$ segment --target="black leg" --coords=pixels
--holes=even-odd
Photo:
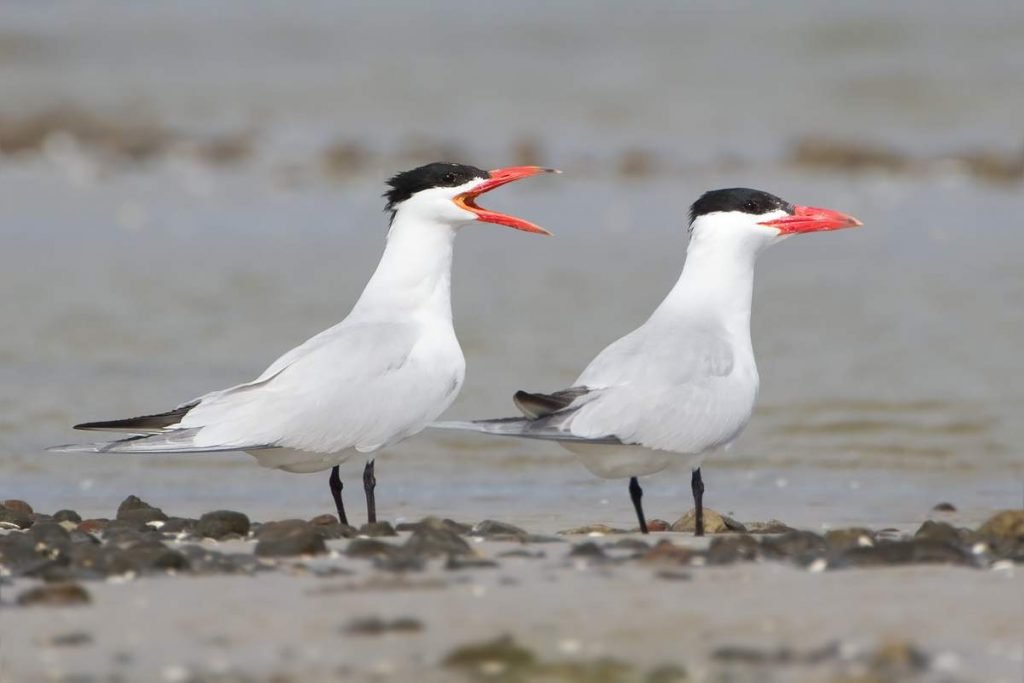
[[[340,479],[339,466],[335,465],[332,469],[329,481],[331,493],[335,503],[340,523],[348,525],[347,518],[342,500],[342,494],[343,484]]]
[[[695,536],[703,536],[705,532],[704,526],[703,509],[703,501],[704,485],[702,479],[700,467],[693,469],[691,479],[691,486],[695,509]]]
[[[370,459],[365,465],[363,475],[363,481],[367,507],[367,519],[368,523],[376,523],[375,492],[376,480],[374,470],[374,460]]]
[[[638,477],[631,477],[629,484],[629,493],[637,515],[640,529],[643,534],[648,534],[649,532],[643,511],[641,501],[643,493],[638,481]]]

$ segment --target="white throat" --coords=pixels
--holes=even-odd
[[[652,316],[652,322],[684,320],[720,329],[738,342],[750,343],[750,321],[755,261],[762,250],[771,244],[771,240],[727,229],[722,230],[720,225],[695,225],[687,251],[686,261],[678,281]]]
[[[383,319],[418,317],[440,318],[448,321],[452,319],[450,292],[453,249],[456,230],[449,222],[434,221],[399,211],[390,227],[384,252],[378,266],[352,311],[352,317]]]

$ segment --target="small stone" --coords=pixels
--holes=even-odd
[[[198,524],[198,520],[191,518],[169,517],[159,529],[162,534],[171,534],[192,533]]]
[[[342,631],[348,635],[365,636],[378,636],[390,633],[408,634],[422,631],[424,627],[423,623],[414,617],[401,617],[389,620],[374,616],[354,619]]]
[[[1024,510],[1004,510],[994,515],[979,527],[978,533],[988,538],[1020,542],[1024,540]]]
[[[25,501],[17,499],[10,499],[3,501],[2,506],[13,511],[19,512],[25,515],[32,516],[34,512],[33,508]]]
[[[27,513],[21,510],[9,508],[4,505],[0,507],[0,523],[9,528],[25,529],[30,527],[34,522],[31,513]]]
[[[203,514],[194,528],[194,533],[198,536],[220,540],[230,536],[245,538],[248,534],[250,529],[250,519],[244,514],[239,512],[227,510],[218,510]]]
[[[464,539],[441,520],[433,517],[429,517],[422,520],[403,547],[404,550],[413,555],[425,557],[433,557],[447,555],[474,555],[474,551]]]
[[[647,525],[649,533],[662,532],[666,532],[671,530],[671,526],[667,521],[655,518],[647,521]],[[638,527],[635,531],[640,531]]]
[[[358,536],[379,537],[397,536],[397,533],[393,526],[387,521],[377,521],[379,522],[367,523],[360,527],[358,531]]]
[[[927,520],[921,526],[914,534],[914,538],[920,539],[925,538],[956,544],[962,541],[961,533],[956,527],[944,522],[938,522]]]
[[[856,527],[840,529],[832,529],[826,532],[824,536],[825,541],[830,551],[835,552],[842,552],[851,548],[872,546],[875,542],[875,534],[871,529]]]
[[[24,606],[52,606],[59,607],[86,604],[92,601],[89,594],[80,584],[67,582],[69,583],[52,583],[34,587],[19,594],[17,598],[17,604]]]
[[[776,519],[771,519],[766,522],[752,522],[746,524],[747,533],[764,535],[775,534],[783,534],[795,531],[795,529]]]
[[[748,535],[739,535],[732,537],[724,537],[712,539],[706,555],[707,564],[714,565],[730,564],[741,561],[756,561],[760,556],[760,545],[756,539]]]
[[[144,524],[153,521],[166,521],[168,517],[158,508],[156,508],[143,501],[136,496],[130,495],[119,505],[115,519],[121,521],[125,521],[138,522]]]
[[[692,574],[689,572],[683,571],[676,569],[667,569],[656,572],[655,577],[660,579],[674,581],[688,581],[693,579]]]
[[[693,550],[679,546],[666,539],[660,541],[640,558],[643,562],[680,564],[688,564],[698,554]]]
[[[103,518],[97,518],[93,519],[86,519],[79,523],[78,530],[87,533],[93,534],[102,532],[110,522],[110,520]]]
[[[678,665],[672,664],[666,664],[657,667],[649,672],[644,679],[644,683],[688,683],[692,680],[686,669]]]
[[[584,542],[573,547],[569,552],[568,557],[573,558],[578,558],[590,560],[602,560],[607,559],[607,555],[603,549],[597,544],[593,542]]]
[[[532,652],[519,645],[509,636],[505,635],[490,641],[465,645],[455,648],[448,653],[442,661],[444,667],[466,670],[473,673],[493,676],[498,673],[508,677],[531,667],[536,663],[536,658]]]
[[[631,533],[624,529],[611,527],[604,524],[594,524],[556,532],[560,535],[582,535],[599,536]]]
[[[957,508],[953,504],[949,502],[940,502],[933,507],[931,511],[940,512],[956,512]]]
[[[393,555],[399,551],[399,547],[386,542],[370,538],[357,538],[349,543],[345,551],[346,556],[356,558],[368,558],[386,555]]]
[[[493,520],[485,520],[473,526],[468,535],[477,537],[488,538],[492,540],[524,540],[529,534],[525,530],[517,526]]]
[[[542,551],[533,551],[522,548],[499,552],[496,557],[506,558],[544,559],[547,554]]]
[[[490,559],[480,557],[461,555],[449,555],[445,565],[445,569],[451,571],[469,569],[494,568],[499,566],[498,562]]]
[[[72,631],[53,636],[46,644],[55,647],[76,647],[90,644],[94,641],[92,637],[88,632],[82,631]]]
[[[734,532],[745,533],[746,529],[743,524],[727,516],[721,514],[709,508],[704,508],[703,513],[705,530],[705,534],[717,534]],[[676,532],[686,532],[695,533],[696,511],[691,509],[671,525],[670,530]]]
[[[59,524],[54,522],[44,522],[42,523],[37,523],[26,533],[34,539],[37,544],[42,544],[44,547],[54,549],[62,549],[71,545],[71,538],[70,533]]]
[[[793,531],[786,534],[766,537],[761,541],[761,546],[764,556],[770,559],[784,559],[793,561],[804,566],[811,564],[815,560],[825,556],[829,549],[826,541],[823,537],[808,531]]]
[[[934,563],[940,563],[972,566],[975,561],[970,551],[949,543],[932,539],[914,539],[906,541],[890,541],[867,547],[857,547],[849,549],[830,562],[831,567],[889,566],[894,565]]]
[[[340,524],[338,517],[332,514],[322,514],[317,516],[316,516],[309,520],[310,523],[316,526],[327,526]]]
[[[928,669],[930,664],[930,658],[913,644],[905,641],[897,640],[891,640],[881,644],[875,652],[871,655],[868,663],[872,671],[881,675],[887,680],[904,680],[908,676],[922,672]]]
[[[55,522],[72,522],[77,524],[82,521],[81,516],[73,510],[67,509],[63,509],[54,513],[53,518]]]
[[[465,535],[469,534],[472,528],[471,526],[446,518],[441,520],[445,527],[459,535]],[[395,527],[397,532],[415,532],[422,522],[406,522],[400,523]]]
[[[323,538],[313,525],[303,520],[286,520],[284,521],[267,523],[261,526],[256,535],[258,541],[254,552],[258,556],[270,557],[283,556],[310,555],[326,553],[327,549]]]

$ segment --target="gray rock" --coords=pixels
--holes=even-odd
[[[393,526],[387,521],[379,521],[365,524],[358,529],[358,536],[381,537],[397,536],[397,533]]]
[[[851,548],[829,562],[830,568],[903,565],[908,564],[937,563],[965,565],[970,566],[975,564],[975,559],[969,550],[947,542],[927,538],[902,541],[884,542],[874,546]]]
[[[368,538],[361,539],[357,538],[349,543],[344,553],[349,557],[358,558],[369,558],[387,555],[393,555],[400,551],[399,547],[386,542]]]
[[[328,552],[323,538],[313,525],[303,520],[286,520],[262,524],[257,533],[257,544],[255,550],[255,555],[263,557],[272,557],[321,554]]]
[[[761,555],[761,546],[754,537],[747,535],[738,535],[736,536],[726,536],[713,538],[706,554],[706,560],[708,564],[713,565],[729,564],[742,561],[756,561]]]
[[[825,541],[830,551],[834,553],[843,552],[851,548],[874,545],[876,534],[871,530],[866,528],[852,527],[853,528],[834,529],[827,531],[824,536]]]
[[[603,560],[609,558],[604,550],[597,544],[593,542],[586,542],[575,545],[569,552],[568,557],[572,558],[592,560]]]
[[[475,555],[474,551],[466,541],[443,521],[432,517],[428,517],[421,521],[406,543],[402,546],[405,551],[412,555],[422,557],[433,557],[451,555]]]
[[[239,512],[227,510],[218,510],[203,514],[194,528],[193,532],[198,536],[219,540],[231,536],[245,538],[250,530],[250,519],[244,514]]]
[[[376,616],[359,618],[352,621],[342,630],[345,634],[359,636],[378,636],[390,633],[415,633],[423,630],[423,623],[414,617],[400,617],[392,620],[388,620]]]
[[[495,568],[499,566],[499,563],[493,560],[481,557],[460,555],[449,555],[445,565],[445,569],[450,571],[470,569]]]
[[[67,509],[63,509],[54,513],[53,518],[55,522],[73,522],[77,524],[82,521],[81,516],[73,510]]]
[[[473,527],[469,533],[471,536],[487,538],[494,540],[524,540],[530,535],[523,529],[513,525],[493,520],[484,520]]]
[[[32,514],[18,509],[13,509],[0,505],[0,524],[12,528],[24,529],[30,527],[34,522]]]
[[[734,519],[709,508],[703,508],[703,515],[706,535],[735,532],[742,533],[747,531],[743,524]],[[677,532],[695,532],[696,515],[695,510],[691,509],[671,525],[670,530]]]
[[[762,554],[769,559],[780,559],[789,560],[802,565],[809,565],[815,560],[826,556],[829,550],[828,545],[823,537],[808,531],[793,531],[782,535],[765,537],[761,542]]]
[[[152,506],[133,495],[129,495],[119,506],[116,515],[116,520],[137,522],[144,524],[153,521],[165,521],[169,518],[161,510]]]

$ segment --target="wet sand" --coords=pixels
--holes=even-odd
[[[1023,666],[1021,592],[1022,512],[1003,537],[961,528],[963,514],[936,510],[927,515],[940,522],[917,529],[858,530],[821,536],[798,531],[756,536],[728,533],[698,539],[683,533],[551,534],[493,523],[462,527],[433,518],[392,532],[385,523],[356,532],[324,518],[289,525],[329,537],[310,554],[290,555],[298,546],[269,545],[274,524],[255,525],[246,538],[202,539],[202,533],[229,533],[206,518],[177,533],[159,531],[187,520],[140,521],[162,513],[133,498],[117,512],[118,522],[63,522],[74,540],[63,539],[45,515],[24,531],[9,528],[0,540],[0,564],[7,568],[0,609],[3,643],[0,665],[5,680],[338,681],[425,680],[683,681],[756,680],[839,681],[1017,681]],[[67,543],[84,543],[134,564],[133,571],[106,571],[102,560],[84,567]],[[50,564],[18,563],[9,541],[22,533],[42,539],[36,549]],[[155,558],[141,549],[154,543],[186,559]],[[50,591],[51,606],[36,593]]]

